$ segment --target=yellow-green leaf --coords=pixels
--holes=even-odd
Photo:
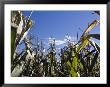
[[[80,61],[79,66],[82,71],[84,68],[82,63]]]
[[[78,77],[78,75],[77,71],[73,68],[71,68],[70,75],[73,77]]]
[[[85,45],[86,47],[89,43],[89,41],[90,40],[86,39],[83,41],[82,42],[78,47],[77,49],[77,53],[79,53],[84,47],[85,49]]]
[[[73,66],[75,70],[77,70],[78,60],[78,58],[76,57],[74,57],[72,63],[72,68]]]
[[[71,64],[68,59],[67,64],[70,68],[71,66]]]
[[[83,36],[87,33],[91,31],[99,22],[98,20],[94,20],[88,27],[84,32],[82,36]]]

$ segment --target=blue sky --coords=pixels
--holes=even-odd
[[[76,38],[77,33],[78,31],[79,37],[80,37],[85,29],[87,28],[88,24],[89,22],[89,24],[96,19],[100,20],[100,19],[99,15],[95,14],[91,14],[94,12],[92,11],[33,11],[31,18],[34,22],[34,24],[32,28],[29,33],[31,33],[35,36],[38,36],[39,38],[39,39],[43,40],[44,44],[46,45],[48,42],[48,38],[52,36],[53,37],[57,40],[55,41],[64,41],[65,37],[66,34],[67,36],[67,34],[73,38],[73,39]],[[99,35],[100,31],[100,27],[99,25],[95,27],[91,32],[92,33],[98,33]],[[31,11],[23,11],[23,15],[25,16],[29,16],[30,12]],[[62,43],[60,46],[60,48],[62,44],[63,47],[63,45]]]

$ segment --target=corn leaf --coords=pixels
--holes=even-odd
[[[91,34],[87,35],[87,38],[92,38],[90,37],[100,40],[100,34]]]
[[[73,77],[77,77],[78,76],[77,72],[70,62],[71,61],[67,61],[67,65],[68,65],[70,69],[69,72],[70,74],[69,75]],[[74,65],[74,64],[73,63],[73,65]]]
[[[89,68],[89,71],[91,71],[95,65],[97,59],[99,54],[100,53],[96,52],[91,64]]]
[[[78,53],[89,44],[89,40],[88,39],[86,39],[83,41],[82,42],[78,47],[77,50],[77,54]]]
[[[72,68],[73,66],[76,71],[77,71],[78,59],[77,57],[74,57],[72,63]]]
[[[93,41],[91,40],[89,40],[91,45],[97,50],[97,52],[101,53],[100,52],[100,46]]]
[[[11,57],[12,59],[15,49],[15,42],[17,30],[17,28],[11,27]]]
[[[84,70],[84,67],[82,63],[80,61],[79,66],[81,70]]]
[[[70,68],[71,66],[71,64],[69,60],[68,59],[67,64]]]
[[[99,22],[98,20],[94,20],[88,27],[84,32],[82,36],[83,36],[91,31]]]
[[[78,77],[78,74],[76,70],[72,67],[70,73],[71,76],[74,77]]]
[[[80,61],[82,65],[82,70],[85,74],[86,76],[88,68],[85,60],[83,59],[85,58],[81,58],[81,61]]]

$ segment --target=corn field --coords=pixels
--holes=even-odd
[[[30,18],[33,12],[33,10],[30,14],[29,17],[25,17],[22,13],[22,11],[11,11],[11,76],[14,77],[100,77],[100,46],[92,39],[94,38],[100,41],[100,34],[90,34],[91,30],[95,28],[93,27],[100,26],[100,22],[99,20],[95,20],[88,25],[88,26],[80,37],[79,38],[81,39],[74,42],[74,45],[68,37],[67,44],[62,48],[61,48],[59,53],[56,52],[56,48],[55,39],[53,38],[51,38],[49,44],[49,48],[48,48],[45,53],[45,49],[43,45],[43,42],[38,39],[40,38],[36,37],[36,38],[31,34],[27,36],[27,34],[32,28],[34,24],[32,20]],[[20,44],[24,44],[25,46],[23,50],[19,52],[17,49],[22,45]],[[95,15],[99,15],[100,17],[100,13],[97,11],[93,11]],[[77,37],[78,39],[78,34]]]

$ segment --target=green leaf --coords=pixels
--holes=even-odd
[[[87,57],[94,53],[96,50],[91,50],[93,51],[89,51],[86,55],[85,54],[83,58]]]
[[[18,29],[11,26],[11,57],[12,59],[15,49],[15,42],[17,30]]]
[[[67,64],[70,68],[71,66],[71,64],[69,60],[68,59]]]
[[[96,52],[91,64],[89,68],[89,71],[91,71],[95,65],[96,62],[99,54],[100,53]]]
[[[83,40],[81,44],[79,45],[77,49],[77,53],[78,53],[89,44],[89,40],[88,39],[84,39],[86,40]]]
[[[78,61],[78,57],[74,54],[75,55],[72,60],[72,65],[68,59],[67,64],[70,68],[70,76],[75,77],[79,76],[78,75],[77,70]]]
[[[77,71],[73,68],[71,68],[70,75],[73,77],[78,77],[78,75]]]
[[[77,71],[78,59],[77,57],[74,57],[72,63],[72,68],[73,66],[76,71]]]
[[[70,74],[69,75],[73,77],[77,77],[78,76],[77,72],[73,67],[69,61],[67,61],[67,64],[70,68],[69,72]]]
[[[84,70],[84,67],[82,63],[80,61],[79,66],[81,70]]]

